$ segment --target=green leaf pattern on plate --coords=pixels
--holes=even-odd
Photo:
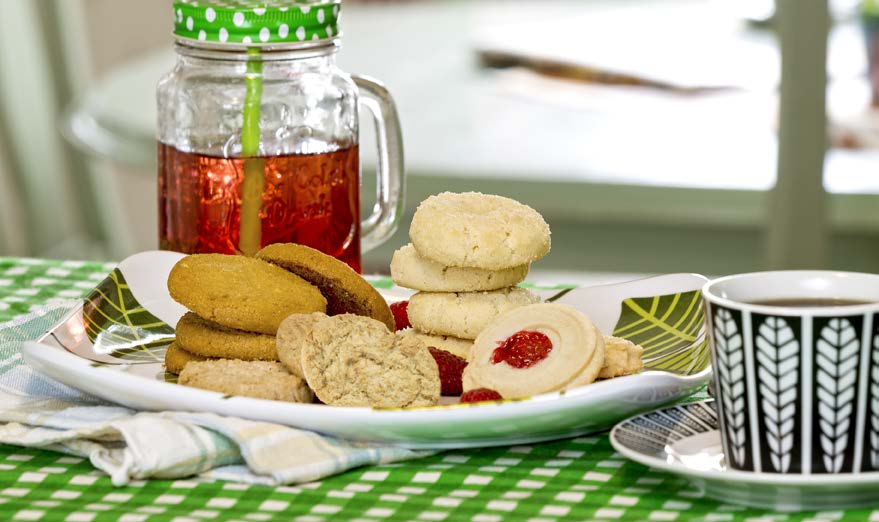
[[[121,273],[117,268],[84,298],[83,315],[87,335],[94,346],[95,352],[105,354],[131,364],[160,363],[164,362],[164,350],[176,336],[174,329],[153,315],[137,302]]]
[[[627,339],[644,347],[645,368],[667,371],[683,375],[693,374],[702,370],[709,364],[709,352],[703,329],[704,318],[699,291],[658,296],[631,298],[623,301],[620,318],[612,335]],[[129,364],[163,363],[165,347],[174,339],[174,329],[150,313],[136,301],[118,268],[85,297],[83,313],[86,330],[95,352],[107,355]],[[394,285],[389,278],[371,281],[378,289]],[[567,293],[572,286],[558,285],[559,292],[550,301]]]
[[[614,336],[627,339],[644,347],[644,368],[666,371],[682,375],[697,373],[709,365],[709,351],[703,328],[704,317],[700,290],[682,293],[648,297],[630,298],[623,301],[621,314],[613,333]]]

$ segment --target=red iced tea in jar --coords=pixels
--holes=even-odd
[[[358,146],[320,154],[302,154],[257,158],[266,165],[260,213],[261,245],[284,242],[298,243],[315,248],[346,262],[357,271],[361,272],[360,246],[359,169]],[[187,253],[239,253],[242,196],[245,162],[254,160],[241,158],[230,159],[182,152],[170,146],[159,143],[159,197],[160,248]]]

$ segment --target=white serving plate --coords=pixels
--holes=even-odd
[[[387,410],[290,403],[233,396],[177,385],[173,376],[165,373],[161,364],[165,347],[173,340],[173,327],[186,310],[170,298],[166,286],[167,274],[182,255],[170,252],[144,252],[126,259],[85,300],[38,341],[23,346],[23,357],[31,367],[61,382],[104,399],[136,409],[208,412],[293,426],[356,441],[389,443],[411,448],[457,448],[515,444],[563,438],[607,428],[620,420],[685,397],[706,384],[710,375],[699,290],[706,278],[692,274],[675,274],[604,286],[571,289],[533,287],[542,297],[576,307],[588,315],[603,332],[620,334],[645,346],[645,371],[636,375],[604,381],[563,393],[550,393],[522,400],[463,405],[451,404],[412,410]],[[386,279],[370,279],[390,303],[405,298],[411,292],[394,286]]]

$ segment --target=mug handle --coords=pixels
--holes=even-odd
[[[378,150],[376,201],[372,214],[361,223],[361,251],[366,252],[377,247],[389,239],[397,229],[403,213],[405,202],[405,177],[402,135],[396,106],[387,88],[381,83],[369,77],[354,75],[351,76],[360,91],[359,103],[370,111],[375,122]]]

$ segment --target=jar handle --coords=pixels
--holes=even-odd
[[[396,106],[387,88],[381,83],[371,78],[353,74],[353,79],[360,91],[360,104],[368,109],[374,118],[378,149],[376,201],[372,214],[361,223],[361,250],[366,252],[377,247],[389,239],[395,232],[402,217],[405,203],[405,177],[402,135]]]

